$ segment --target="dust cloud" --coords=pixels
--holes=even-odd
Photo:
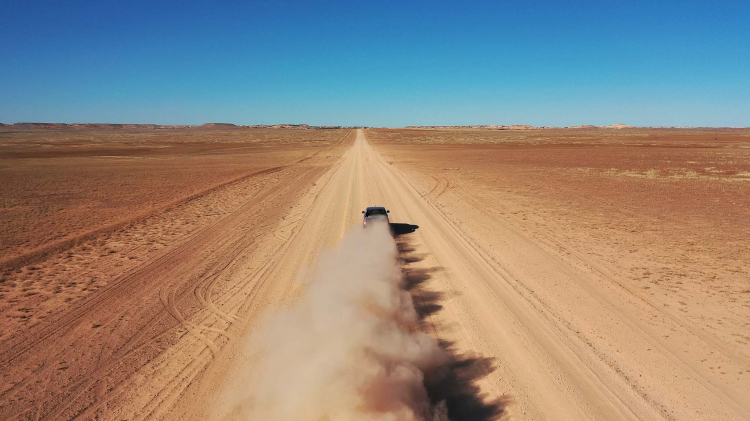
[[[424,377],[445,362],[447,357],[435,339],[419,331],[418,318],[410,294],[403,289],[403,276],[397,261],[397,247],[385,223],[366,229],[356,229],[343,238],[338,248],[322,256],[303,294],[293,307],[273,314],[261,331],[250,337],[248,346],[258,349],[254,357],[242,362],[246,367],[238,367],[240,380],[224,393],[220,418],[229,420],[322,421],[448,421],[445,403],[433,405],[424,386]]]

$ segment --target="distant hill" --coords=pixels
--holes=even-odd
[[[277,128],[294,129],[307,129],[311,128],[311,126],[306,124],[277,124],[269,127],[273,128]]]
[[[362,126],[353,127],[345,126],[315,126],[307,124],[284,124],[262,125],[236,125],[232,123],[206,123],[199,126],[181,125],[135,124],[89,123],[56,123],[34,122],[20,122],[11,124],[0,123],[0,128],[6,129],[35,130],[137,130],[182,129],[212,129],[217,130],[240,129],[287,129],[304,130],[327,129],[356,128],[367,128]],[[496,130],[508,130],[517,131],[547,129],[622,129],[634,127],[619,123],[605,126],[583,125],[564,127],[519,125],[454,125],[432,126],[406,126],[407,129],[473,129]]]
[[[200,126],[202,128],[235,128],[239,127],[234,124],[230,123],[206,123]]]
[[[30,122],[21,122],[12,124],[0,123],[0,128],[8,129],[31,130],[138,130],[179,129],[213,129],[218,130],[241,129],[300,129],[304,130],[319,129],[340,129],[344,126],[314,126],[306,124],[287,124],[265,125],[237,125],[230,123],[206,123],[199,126],[183,125],[132,124],[92,123],[52,123]]]
[[[614,124],[612,125],[604,126],[586,125],[570,126],[566,127],[544,126],[518,125],[486,125],[442,126],[406,126],[407,129],[475,129],[498,130],[522,130],[555,129],[617,129],[630,128],[634,127],[624,124]]]
[[[23,122],[19,122],[21,123],[16,123],[9,125],[14,128],[25,129],[57,129],[66,128],[68,125],[64,123],[39,123]]]
[[[404,128],[413,129],[479,129],[502,130],[522,130],[543,129],[549,127],[537,127],[529,125],[508,125],[510,126],[502,125],[459,125],[455,126],[407,126]]]
[[[69,130],[102,129],[106,130],[111,129],[115,130],[120,129],[145,129],[147,130],[171,128],[186,128],[192,126],[161,125],[151,124],[122,124],[100,123],[49,123],[27,122],[19,122],[21,123],[6,124],[0,123],[0,127],[29,130],[39,129],[56,130]]]

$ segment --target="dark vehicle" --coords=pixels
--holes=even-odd
[[[390,211],[383,207],[369,207],[364,211],[361,212],[364,214],[363,225],[364,229],[369,225],[380,222],[389,223],[389,219],[388,214]]]

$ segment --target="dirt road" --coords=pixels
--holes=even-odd
[[[209,419],[223,390],[233,382],[232,366],[254,363],[251,352],[238,346],[242,338],[259,327],[267,310],[294,302],[302,287],[295,280],[314,263],[321,251],[334,246],[345,233],[361,224],[361,210],[370,205],[386,205],[397,231],[403,266],[425,329],[439,338],[455,358],[453,391],[446,391],[450,419],[490,420],[502,416],[521,419],[750,419],[750,357],[745,350],[728,344],[633,293],[606,264],[573,252],[543,236],[529,236],[512,224],[493,216],[493,207],[465,190],[460,200],[437,202],[436,197],[459,194],[436,186],[426,191],[374,149],[361,129],[316,166],[309,161],[262,176],[253,189],[232,191],[233,197],[247,198],[242,206],[97,293],[53,321],[3,342],[0,357],[4,385],[0,397],[0,419]]]

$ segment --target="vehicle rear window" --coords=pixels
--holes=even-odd
[[[366,216],[379,215],[386,215],[386,210],[384,209],[371,209],[366,211]]]

